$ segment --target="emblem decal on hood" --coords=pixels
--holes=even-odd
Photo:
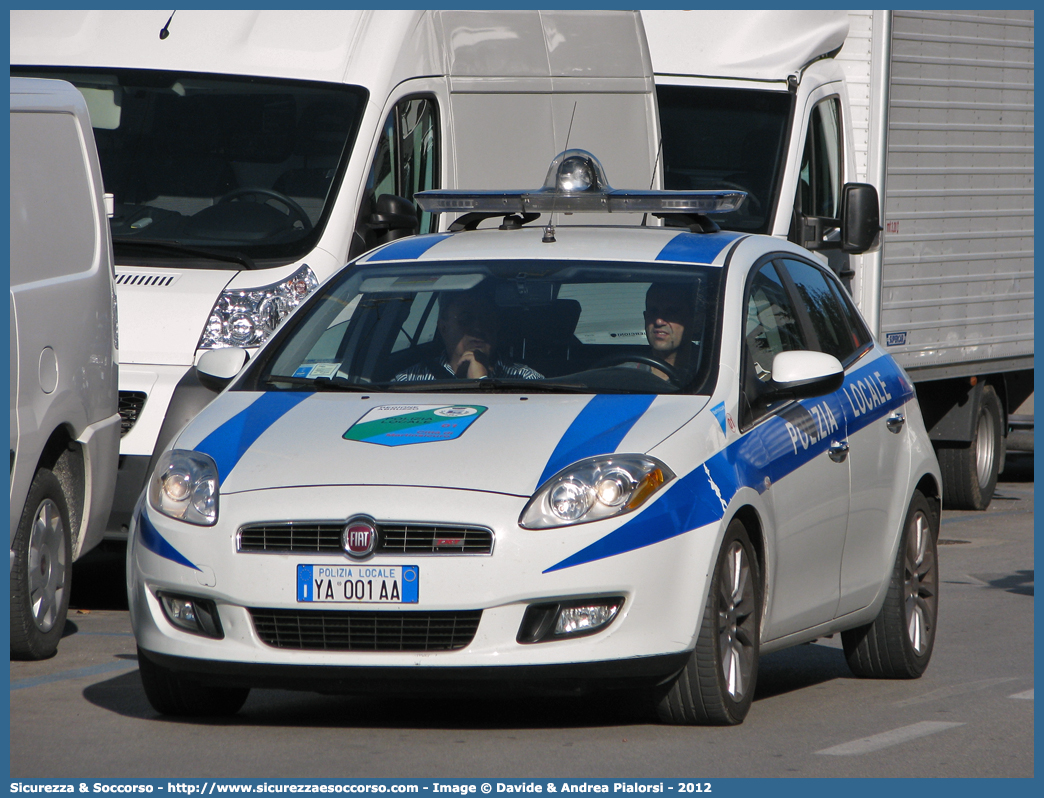
[[[460,437],[474,421],[486,411],[487,407],[470,405],[391,405],[374,407],[348,429],[342,437],[346,440],[351,440],[389,446],[397,446],[438,441],[453,440]]]

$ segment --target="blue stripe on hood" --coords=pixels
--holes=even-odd
[[[220,426],[194,447],[195,451],[209,455],[217,465],[219,484],[225,481],[235,466],[253,443],[273,424],[299,403],[313,394],[309,392],[290,392],[273,391],[263,393],[252,403]]]
[[[614,452],[626,435],[638,420],[649,408],[656,397],[655,395],[599,395],[592,397],[570,425],[558,443],[537,483],[537,488],[557,472],[574,462],[589,457]]]

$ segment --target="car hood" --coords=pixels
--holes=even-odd
[[[585,457],[614,452],[645,453],[679,429],[707,404],[706,396],[601,395],[429,394],[364,396],[343,393],[281,392],[256,393],[235,391],[226,393],[202,411],[179,437],[175,448],[203,451],[217,462],[222,494],[281,487],[340,485],[391,485],[436,487],[486,491],[528,497],[552,474]]]

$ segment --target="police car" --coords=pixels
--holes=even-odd
[[[937,612],[940,474],[908,376],[874,340],[841,283],[806,250],[776,238],[720,230],[711,217],[740,206],[742,191],[614,191],[594,155],[572,149],[555,158],[542,189],[510,192],[423,192],[417,200],[427,211],[464,213],[446,233],[401,239],[362,256],[317,289],[249,362],[241,349],[214,350],[199,360],[199,378],[228,388],[185,427],[159,461],[136,511],[127,549],[129,603],[145,694],[161,714],[235,714],[253,687],[400,694],[457,689],[639,690],[670,723],[740,724],[752,703],[760,654],[839,632],[853,672],[869,677],[918,678],[932,654]],[[549,220],[587,211],[647,213],[665,218],[666,226],[551,226]]]

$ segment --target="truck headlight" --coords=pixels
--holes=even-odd
[[[248,348],[260,346],[272,333],[283,319],[307,297],[317,287],[318,282],[310,267],[304,265],[283,281],[265,287],[246,289],[224,289],[214,305],[196,348],[209,349],[237,346]]]
[[[150,505],[159,512],[171,518],[197,525],[208,526],[216,524],[218,513],[218,471],[214,460],[208,455],[193,451],[175,449],[162,453],[150,479],[148,493]]]
[[[595,521],[628,513],[640,507],[666,484],[675,478],[675,474],[663,463],[651,457],[630,454],[618,455],[613,454],[585,459],[571,465],[546,481],[536,492],[520,515],[519,526],[529,529],[545,529]]]

